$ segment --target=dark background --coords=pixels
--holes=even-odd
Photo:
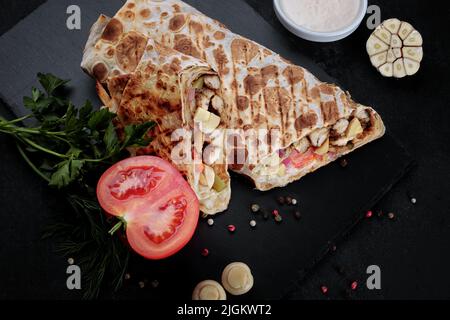
[[[446,36],[447,22],[450,17],[450,6],[444,2],[412,0],[368,1],[380,6],[383,20],[394,16],[413,24],[423,34],[425,57],[420,72],[415,77],[398,80],[382,78],[370,64],[365,49],[365,42],[371,32],[363,25],[352,36],[338,42],[326,44],[313,43],[292,37],[300,49],[322,67],[357,99],[373,106],[381,113],[389,131],[408,149],[418,164],[374,209],[395,213],[396,218],[392,221],[386,218],[376,218],[368,220],[361,224],[341,243],[337,244],[337,251],[321,262],[291,296],[295,299],[325,299],[319,289],[322,284],[330,288],[328,298],[385,299],[450,299],[450,203],[448,199],[450,171],[448,167],[450,156],[450,148],[447,141],[450,131],[446,122],[449,117],[450,88],[448,84],[450,45]],[[52,243],[38,241],[40,232],[48,217],[40,217],[37,224],[26,224],[27,217],[57,205],[54,196],[38,178],[30,179],[30,172],[17,153],[13,143],[6,137],[0,135],[0,175],[5,183],[0,183],[0,195],[5,199],[10,198],[9,207],[0,209],[16,215],[2,215],[0,243],[1,274],[0,279],[0,298],[10,299],[19,298],[46,298],[45,289],[65,285],[65,274],[55,274],[42,267],[51,263],[58,265],[64,264],[63,259],[47,253],[52,250]],[[38,0],[6,1],[0,0],[0,33],[4,32],[44,1]],[[349,296],[345,292],[352,280],[366,281],[365,269],[372,264],[380,265],[382,272],[382,291],[371,291],[361,288]],[[273,12],[271,0],[246,0],[267,20],[287,36],[291,36],[278,22]],[[31,204],[25,194],[20,194],[20,200],[10,190],[19,190],[24,183],[31,184],[28,188],[44,195],[41,202]],[[24,207],[36,209],[31,212],[20,211]],[[36,263],[35,256],[41,256],[42,264]],[[414,206],[410,201],[412,196],[418,199]],[[71,298],[74,294],[68,293],[60,298]],[[4,84],[7,79],[1,78],[0,82]]]

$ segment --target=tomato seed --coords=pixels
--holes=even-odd
[[[293,201],[292,197],[286,197],[286,203],[289,205],[293,204],[292,203],[292,199]]]
[[[286,199],[282,196],[281,196],[277,198],[277,202],[281,205],[284,205],[286,201],[285,201]]]
[[[234,225],[228,225],[228,227],[227,227],[230,232],[235,232],[236,228]]]
[[[151,283],[151,284],[153,288],[157,288],[159,285],[159,281],[157,280],[153,280]]]

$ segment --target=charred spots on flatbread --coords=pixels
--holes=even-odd
[[[317,86],[315,87],[314,87],[310,89],[308,94],[309,98],[311,98],[313,100],[319,99],[320,97],[320,90]]]
[[[334,91],[334,87],[331,85],[324,83],[319,86],[319,88],[321,93],[327,95],[333,95],[333,97],[335,93]]]
[[[250,104],[249,98],[245,96],[238,96],[237,99],[237,106],[240,111],[244,111],[248,109]]]
[[[150,17],[151,13],[151,10],[147,8],[143,9],[139,12],[139,14],[140,16],[145,19]]]
[[[324,120],[324,122],[328,123],[332,123],[336,122],[339,118],[339,113],[337,105],[335,101],[328,101],[326,102],[322,102],[321,104],[321,108]]]
[[[167,12],[162,12],[160,16],[163,20],[164,19],[168,17],[169,15],[169,13]]]
[[[308,129],[313,127],[317,124],[318,120],[317,114],[313,112],[309,112],[302,115],[296,119],[295,123],[295,127],[297,131],[301,131],[305,129]]]
[[[101,39],[107,41],[112,42],[116,42],[122,34],[123,32],[123,25],[118,19],[112,18],[106,26],[102,34]]]
[[[295,66],[288,66],[283,72],[284,77],[288,80],[291,85],[292,86],[293,86],[300,82],[304,79],[304,72],[302,68]]]
[[[182,29],[186,23],[186,18],[184,14],[178,14],[174,16],[174,17],[170,19],[169,25],[169,29],[174,32],[176,32]]]
[[[181,12],[181,8],[180,5],[176,4],[175,4],[173,5],[172,6],[173,10],[174,8],[174,12],[178,13]]]
[[[203,32],[203,26],[199,23],[195,21],[191,21],[190,20],[189,25],[190,30],[194,31],[194,33],[199,34]]]
[[[266,109],[269,116],[275,117],[279,113],[279,109],[280,105],[279,100],[278,89],[273,87],[267,87],[269,88],[264,88],[263,92]]]
[[[203,47],[206,49],[207,49],[214,46],[215,45],[212,41],[211,43],[211,39],[209,35],[204,35],[202,39],[203,43]]]
[[[259,93],[262,89],[264,86],[264,81],[261,75],[248,75],[244,80],[244,85],[245,91],[249,93],[251,95],[255,95]]]
[[[109,47],[106,51],[106,55],[109,59],[110,58],[114,57],[115,51],[116,50],[112,47]]]
[[[278,78],[279,74],[279,70],[277,66],[275,65],[270,65],[261,69],[261,74],[263,78],[265,83],[267,83],[269,80]]]
[[[222,45],[221,45],[213,51],[214,58],[218,67],[219,74],[222,75],[227,75],[230,71],[228,67],[227,66],[229,62],[228,58]]]
[[[135,70],[137,66],[141,59],[147,44],[147,39],[143,35],[136,32],[130,32],[127,36],[122,39],[118,45],[116,51],[116,56],[117,62],[120,67],[127,72],[131,72]]]
[[[94,76],[98,81],[103,82],[105,81],[107,77],[109,72],[108,67],[102,62],[98,62],[100,63],[95,64],[92,71]]]
[[[130,10],[125,10],[127,11],[123,11],[119,13],[119,16],[123,18],[123,19],[127,21],[131,21],[135,20],[135,14],[134,12]]]
[[[224,32],[220,31],[216,31],[213,36],[215,36],[213,37],[217,40],[221,40],[225,39],[225,35],[226,36]]]
[[[232,41],[231,45],[231,49],[233,60],[235,63],[247,65],[258,55],[259,49],[257,45],[250,41],[242,38],[237,38]]]
[[[130,2],[127,4],[127,8],[131,9],[135,8],[136,5],[134,4],[136,3]]]
[[[178,51],[187,55],[192,56],[196,58],[201,59],[201,55],[199,51],[194,45],[192,41],[188,36],[181,34],[176,34],[175,37],[174,41],[175,41],[174,49]]]

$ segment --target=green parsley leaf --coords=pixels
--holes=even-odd
[[[55,91],[57,89],[63,86],[69,82],[68,80],[63,80],[58,78],[51,74],[48,74],[38,73],[38,78],[40,83],[49,96],[51,96]]]

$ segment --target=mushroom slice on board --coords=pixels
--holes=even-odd
[[[401,78],[413,75],[419,71],[421,62],[423,58],[423,39],[421,35],[410,23],[401,21],[397,19],[388,19],[376,28],[369,38],[366,44],[366,48],[373,66],[385,77],[390,77]]]

